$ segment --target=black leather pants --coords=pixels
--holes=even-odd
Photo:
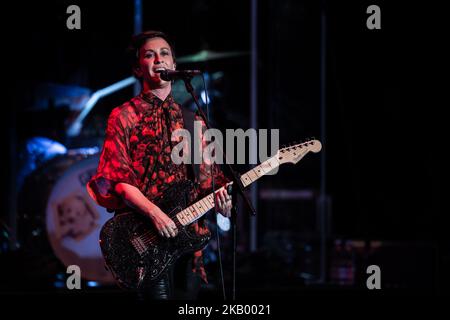
[[[138,292],[138,296],[139,300],[196,300],[200,289],[201,279],[199,275],[192,271],[192,264],[193,258],[191,254],[178,259],[175,264],[170,267],[158,280],[146,286]]]

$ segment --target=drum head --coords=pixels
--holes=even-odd
[[[35,250],[43,250],[48,254],[42,242],[49,242],[52,253],[64,266],[77,265],[81,271],[81,277],[87,280],[97,281],[101,283],[110,283],[114,282],[111,274],[106,269],[98,241],[101,228],[106,221],[113,216],[104,208],[97,205],[89,196],[86,189],[86,184],[95,173],[99,159],[99,154],[91,156],[67,156],[56,158],[35,174],[32,180],[33,189],[37,192],[30,196],[31,189],[28,185],[27,196],[29,200],[35,199],[35,207],[26,204],[24,227],[27,231],[25,243]],[[34,244],[29,243],[30,237],[39,240]],[[37,242],[41,244],[36,247]],[[41,188],[38,192],[37,188]]]

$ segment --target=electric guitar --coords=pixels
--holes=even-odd
[[[106,265],[118,282],[119,286],[129,289],[136,289],[155,280],[181,256],[187,253],[203,249],[207,244],[211,237],[210,233],[199,235],[194,232],[191,224],[201,217],[214,207],[214,197],[213,193],[191,204],[187,202],[187,193],[193,186],[193,182],[188,180],[170,188],[159,198],[153,200],[175,223],[178,229],[177,237],[167,238],[160,236],[150,219],[132,210],[117,215],[107,221],[101,229],[99,242]],[[311,140],[282,148],[272,157],[240,176],[241,183],[246,187],[261,177],[270,173],[282,164],[289,163],[295,164],[309,152],[317,153],[321,150],[322,146],[319,140]],[[221,188],[228,187],[231,183]]]

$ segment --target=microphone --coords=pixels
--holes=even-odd
[[[166,81],[170,81],[178,79],[187,79],[193,77],[193,76],[202,74],[203,73],[199,70],[172,70],[164,69],[166,70],[159,71],[161,79]]]

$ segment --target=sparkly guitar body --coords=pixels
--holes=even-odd
[[[150,219],[134,211],[126,212],[117,215],[106,222],[100,233],[100,246],[107,266],[114,276],[120,286],[130,289],[136,289],[155,280],[181,256],[205,248],[210,238],[210,233],[199,235],[191,228],[180,223],[175,215],[187,207],[187,195],[193,186],[190,180],[166,190],[164,196],[154,202],[175,222],[179,231],[175,238],[167,238],[160,236]]]

